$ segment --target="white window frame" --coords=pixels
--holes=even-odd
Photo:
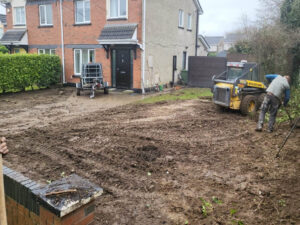
[[[46,54],[46,50],[50,50],[49,51],[50,54],[48,55],[56,55],[56,49],[38,49],[38,53],[39,55],[44,54]]]
[[[110,5],[111,0],[106,0],[107,10],[107,19],[128,19],[128,0],[124,0],[126,1],[126,15],[122,15],[121,17],[120,13],[120,0],[118,0],[118,15],[116,17],[112,17],[111,14],[111,3]]]
[[[50,4],[46,4],[42,5],[39,5],[39,11],[40,25],[43,26],[49,26],[53,25],[53,18],[52,5]],[[48,23],[47,18],[47,6],[49,7],[50,5],[51,9],[51,13],[52,23]],[[43,24],[42,25],[41,16],[41,8],[44,7],[43,11],[44,10],[45,19],[45,23]]]
[[[91,7],[90,0],[76,0],[75,3],[75,24],[86,24],[91,23]],[[81,2],[79,1],[84,2],[89,2],[90,6],[90,17],[88,21],[85,20],[85,4],[83,4],[83,20],[82,22],[78,22],[77,19],[77,2]]]
[[[82,67],[81,69],[82,61],[82,50],[80,49],[74,49],[74,74],[77,75],[81,75],[81,73]],[[79,51],[80,53],[80,62],[79,73],[76,72],[76,51]]]
[[[82,51],[84,50],[88,50],[88,59],[90,56],[90,52],[93,51],[94,53],[94,61],[95,59],[95,53],[96,53],[95,49],[74,49],[74,53],[73,53],[74,55],[73,59],[74,65],[74,74],[77,75],[81,75],[82,71]],[[80,69],[79,67],[80,72],[78,74],[76,71],[76,57],[75,59],[76,55],[76,51],[79,51],[80,53]]]
[[[189,13],[188,16],[187,25],[187,29],[191,31],[192,29],[192,14]]]
[[[17,6],[19,7],[14,7],[13,9],[13,13],[14,25],[20,25],[25,26],[26,24],[26,11],[24,6]],[[17,14],[16,16],[17,12],[16,14],[17,9],[21,9],[19,8],[23,8],[24,12],[24,23],[17,23]]]
[[[178,27],[183,28],[184,28],[184,11],[180,9],[179,12]]]

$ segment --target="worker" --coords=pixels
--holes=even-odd
[[[285,108],[286,107],[290,98],[290,87],[291,79],[289,75],[283,76],[275,74],[268,74],[270,75],[266,75],[266,79],[270,82],[271,82],[269,86],[266,91],[267,92],[266,96],[265,96],[261,106],[261,111],[259,117],[258,123],[257,124],[256,131],[262,131],[265,115],[269,109],[270,114],[268,127],[267,131],[270,133],[273,132],[273,127],[275,123],[276,119],[277,112],[281,104],[282,95],[284,94],[285,95],[283,104]]]
[[[6,138],[4,137],[3,136],[0,140],[0,154],[7,154],[8,153],[8,149],[6,143]]]

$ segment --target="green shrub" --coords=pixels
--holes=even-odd
[[[0,53],[4,53],[3,54],[10,52],[9,51],[5,46],[1,45],[0,46]]]
[[[26,54],[15,54],[11,55],[7,54],[0,54],[0,92],[3,92],[19,90],[25,90],[26,87],[31,87],[35,86],[42,87],[48,87],[59,82],[60,80],[61,69],[61,65],[60,58],[57,56],[44,55]]]
[[[281,108],[279,111],[279,115],[277,120],[279,123],[287,121],[289,121],[289,118],[286,112],[286,110],[288,111],[288,112],[292,118],[292,119],[296,119],[300,117],[300,87],[297,88],[295,87],[291,89],[291,98],[288,104],[288,105],[287,109],[285,109],[282,107]]]

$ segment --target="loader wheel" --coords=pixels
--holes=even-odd
[[[257,110],[259,110],[261,106],[265,96],[266,96],[266,93],[263,93],[258,96],[257,106]]]
[[[108,88],[104,88],[104,94],[109,94],[109,89]]]
[[[255,96],[251,95],[246,95],[242,100],[240,108],[242,114],[246,115],[255,116],[256,111],[257,107],[257,98]]]
[[[76,90],[76,95],[79,96],[80,96],[80,89],[78,87]]]

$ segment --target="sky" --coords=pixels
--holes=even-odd
[[[243,15],[247,15],[248,20],[255,22],[257,14],[257,10],[260,6],[260,0],[199,0],[204,12],[204,14],[200,16],[200,22],[199,33],[205,36],[222,36],[229,32],[233,31],[239,27],[241,27],[241,19]]]

